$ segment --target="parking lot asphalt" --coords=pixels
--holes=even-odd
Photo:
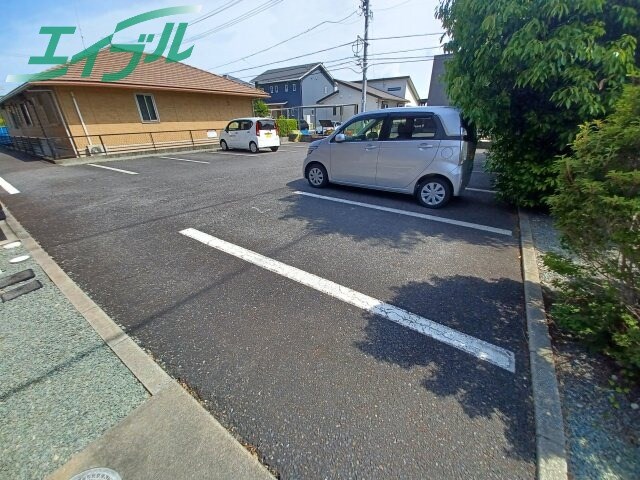
[[[20,191],[12,196],[0,188],[0,198],[31,234],[86,292],[166,367],[169,373],[189,383],[220,422],[244,441],[257,447],[262,459],[286,478],[534,478],[535,448],[516,213],[493,199],[489,178],[482,170],[483,155],[479,155],[469,192],[440,211],[421,208],[411,197],[335,186],[323,190],[311,189],[300,176],[305,145],[286,145],[277,153],[220,152],[194,153],[94,163],[126,172],[85,165],[62,167],[0,154],[0,176]],[[473,355],[455,342],[486,345],[513,354],[514,371]],[[188,228],[218,240],[207,244],[181,233]]]

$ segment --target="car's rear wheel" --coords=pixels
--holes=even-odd
[[[249,148],[252,153],[258,153],[259,150],[257,145],[256,143],[252,141],[249,145]]]
[[[271,151],[274,152],[278,151],[279,147],[277,146],[273,147],[270,147]]]
[[[420,204],[425,207],[435,209],[444,207],[450,201],[452,194],[452,188],[448,181],[443,178],[437,177],[432,177],[426,179],[419,184],[416,192],[416,196]]]
[[[225,140],[221,140],[220,142],[220,146],[223,151],[228,151],[229,149],[229,148]]]
[[[315,188],[320,188],[325,187],[329,183],[328,179],[328,175],[326,170],[324,166],[318,163],[314,163],[308,168],[307,173],[307,179],[310,185]]]

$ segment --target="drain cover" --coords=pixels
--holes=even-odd
[[[121,480],[120,475],[116,472],[108,468],[94,468],[80,473],[72,477],[70,480]]]

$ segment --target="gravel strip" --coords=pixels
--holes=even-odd
[[[580,344],[552,329],[552,339],[563,407],[563,412],[568,443],[570,472],[575,479],[640,479],[640,409],[632,409],[632,403],[638,403],[618,394],[609,386],[609,380],[615,371],[610,361],[603,356],[589,352]],[[541,254],[552,252],[568,255],[561,247],[559,236],[549,215],[530,214],[531,224],[541,278],[544,287],[552,289],[551,282],[558,276],[547,270],[541,260]],[[620,407],[615,409],[610,400],[611,395],[619,402]]]
[[[124,417],[147,398],[147,392],[31,258],[21,263],[11,264],[8,260],[29,253],[21,246],[10,250],[0,247],[0,276],[10,275],[29,268],[33,269],[43,288],[0,305],[0,432],[0,478],[21,479],[40,479],[65,463],[75,453],[81,450]],[[23,284],[17,284],[4,290],[9,290]]]

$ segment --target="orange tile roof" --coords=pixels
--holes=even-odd
[[[149,63],[143,63],[144,56],[132,73],[123,79],[112,82],[101,82],[102,74],[120,72],[129,62],[133,53],[121,51],[111,51],[107,48],[98,52],[92,74],[88,77],[81,76],[86,60],[82,60],[70,66],[66,74],[50,80],[41,80],[28,82],[33,85],[78,85],[111,87],[145,87],[151,89],[186,91],[256,97],[269,97],[264,91],[227,79],[223,77],[179,62],[168,63],[164,57]]]

